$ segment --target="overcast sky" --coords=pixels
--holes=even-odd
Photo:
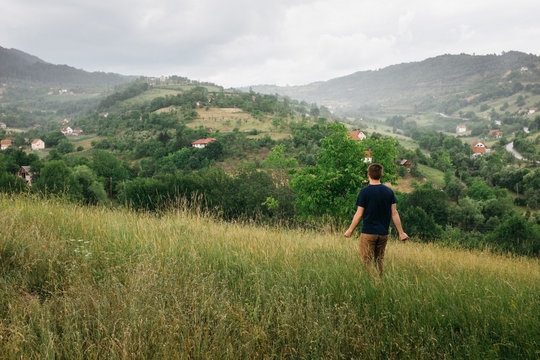
[[[263,84],[296,85],[334,78],[363,70],[372,70],[399,63],[421,60],[443,54],[499,54],[505,51],[516,50],[540,55],[540,0],[333,0],[329,1],[301,0],[0,0],[0,46],[24,51],[53,64],[65,64],[90,71],[115,72],[128,75],[178,75],[201,81],[210,81],[226,87]]]

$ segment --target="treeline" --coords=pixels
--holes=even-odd
[[[270,223],[283,222],[305,226],[318,226],[329,223],[340,228],[349,222],[354,212],[355,199],[359,189],[365,185],[365,173],[369,163],[365,161],[366,151],[370,151],[374,161],[382,163],[386,169],[383,181],[394,182],[402,171],[395,162],[403,155],[410,155],[415,161],[424,162],[437,161],[431,165],[449,164],[443,189],[434,188],[430,183],[419,185],[409,194],[398,194],[398,205],[407,233],[424,241],[440,241],[465,247],[478,248],[488,247],[522,254],[537,255],[540,249],[540,218],[536,215],[523,216],[515,210],[507,188],[517,187],[526,194],[529,207],[537,206],[530,199],[540,199],[538,195],[540,170],[506,167],[498,154],[473,159],[469,157],[465,146],[457,139],[450,140],[443,135],[429,132],[423,135],[423,146],[429,146],[433,153],[443,152],[436,161],[418,151],[408,151],[400,147],[394,139],[372,134],[364,141],[348,140],[346,127],[337,124],[315,125],[296,128],[297,137],[310,140],[296,143],[298,147],[307,146],[318,147],[312,163],[301,166],[292,155],[295,144],[293,140],[275,145],[267,160],[261,163],[250,162],[234,171],[227,172],[212,165],[219,153],[219,147],[203,149],[183,149],[151,160],[143,167],[143,162],[131,164],[104,150],[97,150],[88,158],[69,154],[63,155],[53,149],[48,159],[44,162],[35,155],[12,149],[0,153],[0,190],[9,192],[26,191],[63,196],[87,204],[107,204],[111,202],[138,210],[159,211],[174,206],[188,206],[199,207],[225,219],[250,219]],[[30,166],[34,176],[31,189],[15,174],[22,166]],[[453,159],[466,162],[454,164]]]

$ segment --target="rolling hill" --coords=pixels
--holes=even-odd
[[[262,85],[250,87],[256,92],[278,94],[343,110],[352,110],[371,105],[418,104],[435,98],[438,102],[457,96],[465,99],[487,93],[491,98],[498,95],[502,96],[519,91],[526,85],[537,84],[540,80],[540,56],[513,51],[497,55],[443,55],[417,62],[399,64],[372,71],[361,71],[345,76],[322,82],[315,82],[307,85],[283,87]]]
[[[7,49],[0,46],[0,77],[1,81],[16,80],[31,82],[36,82],[51,85],[76,86],[113,86],[133,80],[134,77],[110,73],[98,72],[89,72],[66,65],[57,65],[48,63],[37,57],[15,49]]]

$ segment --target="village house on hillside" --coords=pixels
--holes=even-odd
[[[456,133],[459,134],[464,133],[468,130],[467,129],[466,125],[458,125],[456,128]]]
[[[483,141],[475,141],[471,147],[471,149],[473,152],[473,157],[476,156],[480,156],[486,153],[489,153],[490,151],[491,150],[487,148],[485,142]]]
[[[369,150],[364,152],[365,156],[363,160],[364,163],[372,163],[373,161],[372,152]]]
[[[21,167],[18,172],[17,175],[18,176],[24,180],[28,186],[32,186],[32,177],[33,173],[30,170],[30,166],[21,166]]]
[[[59,122],[63,125],[65,125],[71,122],[71,119],[70,118],[66,118],[62,120]]]
[[[490,130],[488,135],[489,137],[497,139],[502,137],[503,136],[503,132],[499,130]]]
[[[409,172],[412,165],[411,161],[407,159],[404,159],[400,161],[400,166],[405,167]]]
[[[192,143],[192,147],[197,148],[205,148],[208,144],[213,142],[217,140],[214,138],[207,138],[205,139],[201,139],[197,140]]]
[[[5,139],[0,141],[0,150],[5,150],[12,146],[12,141],[9,139]]]
[[[43,140],[39,139],[34,139],[31,143],[31,149],[34,150],[40,150],[45,149],[45,144]]]
[[[60,132],[61,130],[62,134],[67,135],[71,135],[73,133],[73,129],[68,126],[65,126],[60,129]]]
[[[0,123],[0,128],[3,129],[7,129],[7,125],[5,123],[1,122]]]
[[[348,131],[347,134],[350,139],[355,140],[361,141],[366,139],[367,137],[363,132],[359,130],[354,130],[356,131]]]

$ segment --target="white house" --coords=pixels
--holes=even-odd
[[[65,135],[71,135],[73,133],[73,129],[68,126],[65,126],[60,129],[60,131]]]
[[[348,131],[348,137],[353,140],[357,140],[361,141],[366,139],[368,137],[361,131],[357,130],[355,131]]]
[[[205,148],[208,144],[213,142],[217,140],[214,138],[207,138],[205,139],[199,139],[192,143],[192,147],[197,148]]]
[[[43,140],[39,139],[35,139],[31,142],[31,146],[32,150],[40,150],[45,149],[45,144]]]
[[[467,129],[466,125],[458,125],[456,128],[456,133],[458,134],[463,133],[467,131]]]

